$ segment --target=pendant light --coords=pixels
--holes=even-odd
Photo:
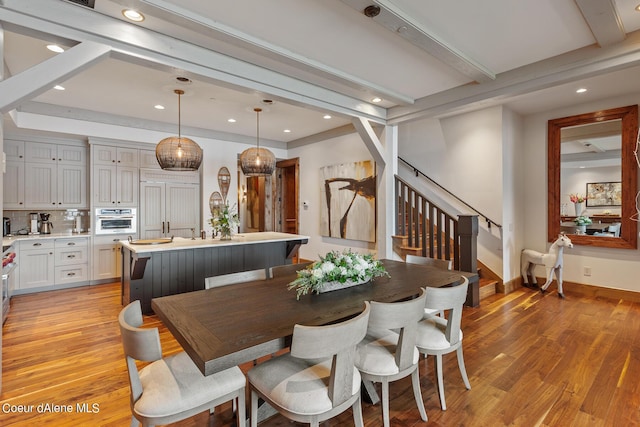
[[[259,143],[259,113],[263,110],[260,108],[254,108],[257,117],[256,146],[243,151],[240,156],[241,166],[242,171],[245,176],[267,176],[272,174],[275,169],[276,161],[274,154],[266,148],[260,148]]]
[[[184,94],[184,90],[176,89],[174,91],[178,96],[178,136],[167,137],[161,140],[156,147],[156,157],[159,164],[163,170],[180,171],[194,171],[198,170],[202,161],[202,148],[194,141],[185,137],[181,137],[180,97]]]

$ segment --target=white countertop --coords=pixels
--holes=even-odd
[[[79,233],[75,233],[68,232],[64,233],[38,234],[18,235],[4,236],[2,240],[3,246],[7,246],[13,244],[14,242],[26,240],[43,239],[69,238],[86,237],[91,237],[91,233],[87,232]]]
[[[228,246],[275,242],[281,241],[302,240],[309,240],[308,236],[294,234],[275,232],[256,232],[254,233],[242,233],[233,235],[232,240],[227,240],[223,241],[218,238],[214,239],[209,238],[205,239],[197,238],[193,240],[189,238],[175,237],[171,243],[153,244],[136,244],[123,240],[119,243],[134,253],[146,253],[166,251],[186,249],[202,248],[216,246]]]

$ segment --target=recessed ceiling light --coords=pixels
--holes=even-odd
[[[382,101],[382,99],[378,97],[374,97],[371,101],[374,103],[378,103]]]
[[[158,104],[154,106],[155,109],[159,110],[163,110],[166,108],[162,105]]]
[[[583,169],[587,167],[582,165],[578,167],[581,169]]]
[[[585,88],[580,88],[576,90],[576,93],[583,93],[587,92],[587,89]]]
[[[291,133],[291,130],[289,129],[284,129],[284,131],[282,132],[287,133]]]
[[[56,90],[58,90],[62,91],[66,89],[64,87],[60,85],[58,85],[54,86],[55,91]]]
[[[46,46],[48,50],[49,50],[56,53],[60,53],[64,52],[64,49],[60,46],[56,44],[50,44]]]
[[[327,114],[322,117],[325,119],[331,119],[332,117],[331,115]]]
[[[635,7],[636,12],[637,11],[640,11],[640,5],[639,5]]]
[[[230,123],[235,123],[236,121],[237,120],[233,118],[229,118],[227,121]]]
[[[131,9],[124,9],[126,10],[122,10],[122,14],[128,19],[135,22],[139,22],[144,21],[145,17],[140,13],[135,10]]]

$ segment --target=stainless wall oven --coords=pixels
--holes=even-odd
[[[95,211],[95,234],[112,234],[135,233],[137,232],[136,208],[97,208]]]

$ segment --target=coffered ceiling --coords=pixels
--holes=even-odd
[[[5,80],[0,85],[0,110],[19,127],[46,130],[47,118],[53,117],[176,133],[177,107],[176,87],[184,89],[181,118],[183,127],[190,134],[244,141],[256,137],[255,106],[263,108],[260,125],[260,136],[274,144],[301,143],[320,133],[344,128],[357,118],[390,125],[427,116],[440,116],[503,103],[523,115],[591,100],[640,91],[637,67],[640,63],[640,14],[631,0],[539,0],[531,3],[506,0],[473,1],[371,0],[247,0],[232,2],[220,0],[102,0],[73,2],[65,0],[0,0],[0,22],[4,31]],[[121,12],[131,6],[146,16],[140,24],[128,21]],[[67,50],[57,54],[46,50],[46,44],[56,42]],[[574,91],[582,85],[589,91],[578,96]],[[64,91],[51,89],[55,84],[64,86]]]

